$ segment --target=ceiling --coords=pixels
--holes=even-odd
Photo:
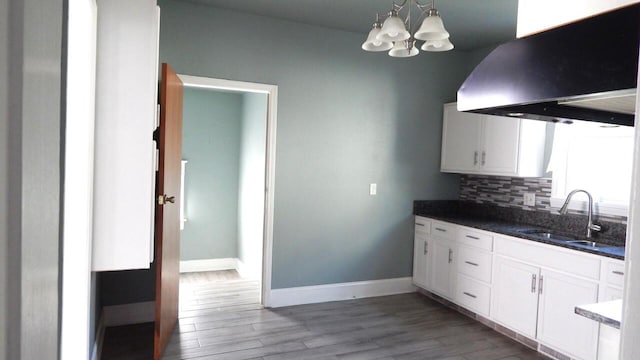
[[[392,0],[187,0],[193,2],[291,21],[342,30],[362,34],[363,40],[370,29],[377,13],[384,14],[391,8]],[[467,50],[479,48],[504,42],[515,38],[516,28],[517,0],[436,0],[436,7],[439,11],[456,49]],[[412,10],[413,14],[417,13],[415,5]],[[428,3],[428,0],[421,0],[420,3]]]

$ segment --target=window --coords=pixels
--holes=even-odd
[[[591,193],[594,199],[596,213],[614,215],[627,215],[631,184],[634,143],[634,128],[630,127],[588,122],[577,121],[572,124],[555,124],[551,157],[548,170],[552,172],[552,194],[551,205],[556,208],[561,206],[569,192],[575,189],[584,189]],[[575,194],[576,201],[572,201],[570,209],[586,209],[586,196],[582,194]]]

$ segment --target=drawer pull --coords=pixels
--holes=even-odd
[[[466,235],[466,237],[472,239],[477,240],[481,239],[479,237],[468,235]]]
[[[418,226],[423,226],[424,228],[425,224],[419,223],[417,223],[416,221],[415,225]]]
[[[445,229],[440,228],[436,227],[435,230],[442,232],[447,232],[447,230]]]
[[[477,299],[477,296],[469,293],[467,292],[463,292],[463,294],[475,299],[476,297]]]
[[[624,272],[620,271],[612,271],[612,273],[618,275],[622,275],[620,276],[624,275]]]
[[[479,266],[479,264],[473,262],[467,261],[465,261],[465,263],[473,266]]]

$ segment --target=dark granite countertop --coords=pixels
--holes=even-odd
[[[622,299],[615,300],[592,304],[576,306],[575,309],[575,313],[609,326],[620,329],[622,314]]]
[[[617,259],[624,259],[625,248],[626,226],[614,223],[602,223],[603,231],[590,240],[607,245],[605,247],[595,247],[581,244],[569,243],[563,240],[583,239],[586,225],[586,216],[575,215],[562,216],[539,212],[485,205],[462,201],[414,201],[414,214],[434,219],[524,239],[558,246]],[[532,230],[547,230],[565,239],[559,240],[548,238],[535,234],[526,234]]]

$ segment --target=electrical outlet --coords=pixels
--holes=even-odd
[[[524,205],[527,206],[535,206],[535,193],[524,193],[523,200]]]
[[[370,195],[376,195],[377,193],[377,184],[373,183],[371,183],[370,186]]]

